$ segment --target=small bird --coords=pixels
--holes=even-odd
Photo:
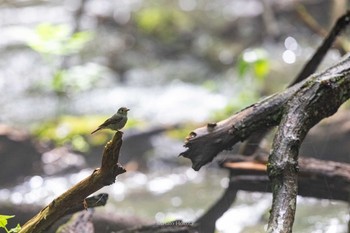
[[[129,109],[125,107],[122,107],[118,109],[117,113],[108,119],[95,130],[92,132],[90,133],[92,134],[102,129],[110,129],[118,131],[124,127],[128,119],[127,116],[127,112],[131,109]]]

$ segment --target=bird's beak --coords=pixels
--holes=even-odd
[[[127,111],[131,110],[127,108],[126,111]]]

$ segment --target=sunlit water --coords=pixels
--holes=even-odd
[[[0,121],[9,124],[26,124],[32,122],[38,122],[55,117],[60,114],[86,115],[91,114],[110,114],[118,107],[124,105],[132,109],[130,117],[152,124],[175,123],[191,121],[200,122],[207,121],[214,111],[221,109],[236,98],[236,93],[240,91],[237,81],[236,73],[233,68],[214,74],[207,70],[206,65],[184,57],[177,60],[161,61],[154,61],[153,68],[133,65],[126,73],[127,82],[122,84],[116,81],[115,74],[108,70],[100,73],[99,82],[89,90],[70,95],[68,99],[61,99],[49,92],[36,92],[35,87],[49,78],[51,74],[47,63],[37,54],[27,48],[22,33],[36,24],[46,21],[57,23],[70,22],[70,15],[61,5],[48,7],[30,7],[18,9],[20,17],[12,17],[14,10],[3,8],[0,15],[4,28],[0,31],[2,52],[0,80],[0,103],[2,110]],[[194,172],[190,167],[181,167],[147,173],[129,172],[118,177],[116,183],[96,193],[107,192],[110,198],[108,204],[98,211],[108,211],[135,215],[159,222],[181,219],[187,222],[195,221],[202,214],[219,198],[227,184],[227,173],[211,169]],[[32,204],[43,205],[47,204],[79,181],[92,173],[93,169],[85,169],[79,172],[61,177],[28,177],[24,183],[12,188],[0,190],[0,201],[18,204]],[[237,199],[233,207],[222,216],[217,223],[218,231],[224,233],[243,232],[248,233],[264,231],[271,202],[271,194],[239,192]],[[344,203],[302,198],[298,198],[298,203],[295,232],[306,233],[328,233],[345,232],[348,213],[347,207]],[[288,35],[282,44],[273,44],[266,48],[270,55],[272,70],[282,70],[283,75],[290,74],[290,81],[299,68],[312,53],[313,49],[302,44],[310,44]],[[228,1],[218,1],[214,3],[208,1],[206,8],[210,13],[208,17],[215,16],[219,12],[227,20],[233,20],[239,14],[255,14],[261,11],[261,2],[253,1],[251,7],[246,7],[247,13],[235,4],[246,4],[245,1],[233,1],[227,5]],[[130,19],[131,11],[139,8],[142,1],[121,1],[129,7],[120,7],[126,11],[116,15],[116,20],[125,23]],[[105,1],[101,4],[91,0],[87,8],[94,12],[103,12],[109,9],[110,1]],[[224,64],[232,64],[234,55],[223,48],[217,59]],[[181,1],[178,5],[185,11],[192,11],[200,5],[200,1]],[[199,35],[197,43],[199,50],[214,42],[210,36]],[[202,84],[207,80],[214,80],[216,91],[205,88]],[[148,60],[145,54],[134,54],[130,60]],[[331,53],[330,60],[325,66],[339,59],[339,55]],[[115,38],[114,43],[121,42]]]
[[[193,222],[205,212],[222,194],[227,184],[227,173],[213,169],[204,169],[198,172],[186,167],[180,167],[167,172],[153,172],[146,174],[139,172],[128,172],[117,177],[115,183],[100,190],[96,194],[104,192],[109,193],[109,199],[106,206],[97,209],[101,211],[117,213],[123,215],[135,215],[156,222],[162,223],[178,219],[188,222]],[[268,213],[271,203],[271,194],[242,192],[240,191],[234,204],[216,223],[217,230],[222,233],[257,232],[264,232],[268,218]],[[45,177],[36,176],[29,178],[22,184],[12,188],[0,190],[0,202],[8,203],[8,201],[18,205],[23,204],[32,204],[41,206],[47,204],[79,181],[91,174],[94,170],[86,169],[77,173],[59,177]],[[347,221],[347,204],[338,202],[298,197],[298,205],[295,226],[295,232],[307,233],[311,232],[316,233],[338,233],[345,232]]]

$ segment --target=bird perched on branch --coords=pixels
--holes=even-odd
[[[129,109],[125,107],[122,107],[118,109],[117,113],[108,119],[95,130],[90,134],[92,134],[102,129],[110,129],[118,131],[124,127],[128,119],[127,116],[127,112],[131,109]]]

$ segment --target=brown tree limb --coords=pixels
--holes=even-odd
[[[79,205],[86,206],[85,198],[103,187],[114,183],[116,176],[125,172],[125,170],[122,166],[118,164],[119,153],[122,143],[122,132],[116,132],[113,138],[105,147],[103,154],[101,167],[97,169],[88,177],[78,183],[53,201],[25,224],[24,224],[20,233],[38,233],[43,232],[59,219],[67,214],[72,212],[72,209]]]
[[[347,85],[348,72],[350,69],[350,57],[347,56],[335,65],[320,73],[311,76],[307,79],[287,89],[283,92],[273,95],[261,101],[246,108],[225,120],[196,129],[190,133],[186,139],[185,146],[188,149],[180,154],[180,155],[190,159],[194,170],[198,170],[204,165],[212,161],[219,152],[230,149],[236,143],[244,140],[257,131],[266,129],[279,124],[287,103],[296,93],[300,93],[299,89],[305,90],[314,85],[321,83],[320,88],[324,88],[324,92],[328,88],[327,83],[331,86],[332,90],[339,93],[345,93],[342,84]],[[338,91],[332,88],[338,88]],[[316,98],[314,95],[312,98]]]
[[[310,197],[322,199],[335,200],[348,202],[350,191],[350,164],[321,160],[310,158],[299,158],[298,189],[298,195],[306,197]],[[241,190],[255,192],[271,192],[271,184],[267,175],[267,157],[265,157],[264,161],[251,161],[249,158],[241,156],[240,160],[234,159],[227,159],[222,162],[222,167],[230,170],[230,186],[234,190]]]
[[[300,88],[287,103],[285,111],[274,139],[271,153],[269,157],[268,170],[268,174],[272,184],[273,196],[273,203],[268,226],[268,232],[279,233],[287,233],[291,232],[295,214],[297,190],[298,156],[300,146],[310,128],[316,124],[321,120],[335,113],[342,103],[346,101],[350,96],[350,70],[348,66],[342,73],[331,73],[315,76],[317,79],[311,79]]]
[[[300,19],[310,30],[323,38],[329,37],[329,33],[327,33],[327,30],[320,25],[309,13],[305,7],[301,4],[297,4],[296,8],[296,12],[298,15]],[[348,50],[348,43],[345,38],[337,38],[337,39],[334,43],[334,47],[339,50],[340,54],[345,55]],[[334,2],[333,4],[338,4],[338,2]],[[345,11],[346,7],[342,9]],[[346,28],[344,26],[344,28],[342,30]]]
[[[339,18],[334,26],[328,35],[324,40],[322,44],[317,50],[315,54],[313,56],[304,67],[297,77],[291,84],[290,86],[291,86],[299,82],[315,72],[317,68],[332,45],[333,43],[341,32],[345,30],[345,28],[349,25],[350,21],[350,11],[347,11],[344,15]]]
[[[88,208],[93,208],[101,206],[104,206],[107,202],[108,198],[108,194],[104,193],[94,196],[86,197],[83,203],[77,203],[74,205],[72,205],[68,213],[67,211],[66,215],[75,213]]]
[[[345,30],[350,22],[350,11],[347,11],[344,15],[339,18],[335,24],[332,29],[328,34],[324,29],[322,33],[325,38],[322,44],[318,48],[311,58],[305,65],[296,78],[290,83],[289,87],[294,85],[299,82],[306,79],[310,74],[314,73],[332,45],[340,41],[335,39]],[[270,129],[265,129],[251,135],[245,142],[240,149],[243,152],[247,152],[249,156],[254,153],[258,148],[261,141]],[[302,19],[306,21],[309,26],[314,26],[318,23],[313,20],[311,16],[306,13],[306,9],[300,4],[298,4],[297,11]],[[247,153],[241,153],[242,155]]]

